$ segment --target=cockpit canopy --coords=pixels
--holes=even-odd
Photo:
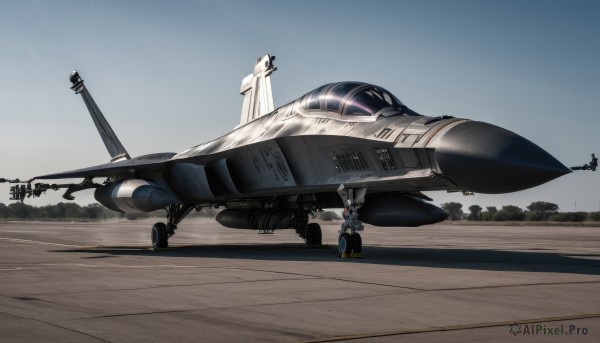
[[[411,110],[407,107],[391,93],[380,87],[366,83],[356,82],[338,82],[324,85],[306,94],[300,100],[299,107],[309,112],[327,112],[331,114],[336,114],[345,117],[363,117],[401,115],[406,115],[415,116],[419,114]]]

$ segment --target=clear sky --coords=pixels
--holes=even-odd
[[[569,166],[588,163],[591,152],[600,153],[600,2],[594,1],[256,1],[0,1],[0,177],[21,178],[101,164],[110,159],[80,97],[69,91],[68,75],[76,66],[101,109],[131,155],[180,150],[223,135],[239,123],[242,98],[239,93],[242,78],[251,72],[256,58],[266,53],[276,54],[279,70],[271,77],[276,106],[281,105],[324,83],[346,80],[370,82],[388,89],[415,111],[431,115],[448,115],[489,122],[525,136]],[[498,206],[512,204],[524,207],[537,199],[557,203],[563,211],[579,210],[598,211],[600,206],[600,172],[577,172],[526,191],[504,195],[477,195],[470,197],[442,192],[429,193],[437,204],[455,200],[465,205]],[[38,205],[62,201],[60,192],[28,203]],[[84,204],[94,202],[92,191],[80,192],[77,201]],[[0,185],[0,202],[8,203],[8,184]]]

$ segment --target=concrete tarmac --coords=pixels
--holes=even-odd
[[[319,250],[303,248],[293,230],[279,231],[271,235],[260,235],[255,232],[224,228],[209,220],[189,220],[181,224],[168,249],[156,251],[149,249],[151,221],[77,223],[0,222],[0,342],[317,342],[340,341],[363,342],[511,342],[600,342],[600,227],[533,227],[434,225],[417,228],[377,228],[367,226],[363,235],[365,259],[338,259],[336,244],[338,225],[323,225],[324,242],[330,246]]]

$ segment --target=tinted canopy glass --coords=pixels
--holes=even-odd
[[[307,108],[311,110],[320,109],[320,100],[323,90],[329,85],[325,85],[320,87],[313,91],[309,97]]]
[[[420,115],[409,109],[392,94],[383,88],[369,84],[358,82],[339,82],[341,83],[328,84],[320,87],[302,97],[300,101],[302,107],[310,111],[316,111],[335,112],[339,115],[348,116],[367,116],[382,115],[387,116],[400,114],[405,115]]]
[[[334,86],[326,97],[326,107],[328,111],[339,111],[341,106],[342,102],[348,93],[354,89],[363,85],[363,83],[355,82],[344,82],[337,85],[338,86]]]
[[[386,108],[395,109],[401,109],[404,105],[390,93],[381,88],[374,86],[368,86],[360,89],[353,94],[349,100],[346,100],[346,104],[345,115],[354,116],[371,116]]]

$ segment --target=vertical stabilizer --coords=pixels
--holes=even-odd
[[[241,87],[240,94],[244,96],[240,125],[242,125],[270,112],[274,110],[274,106],[271,87],[270,76],[277,68],[273,63],[275,56],[271,56],[267,54],[259,58],[256,63],[253,73],[243,79]]]
[[[130,159],[130,156],[125,149],[107,121],[85,86],[83,81],[76,70],[74,70],[71,75],[70,80],[73,85],[71,88],[77,94],[81,94],[87,108],[105,145],[111,157],[111,162],[114,162],[122,160]]]

